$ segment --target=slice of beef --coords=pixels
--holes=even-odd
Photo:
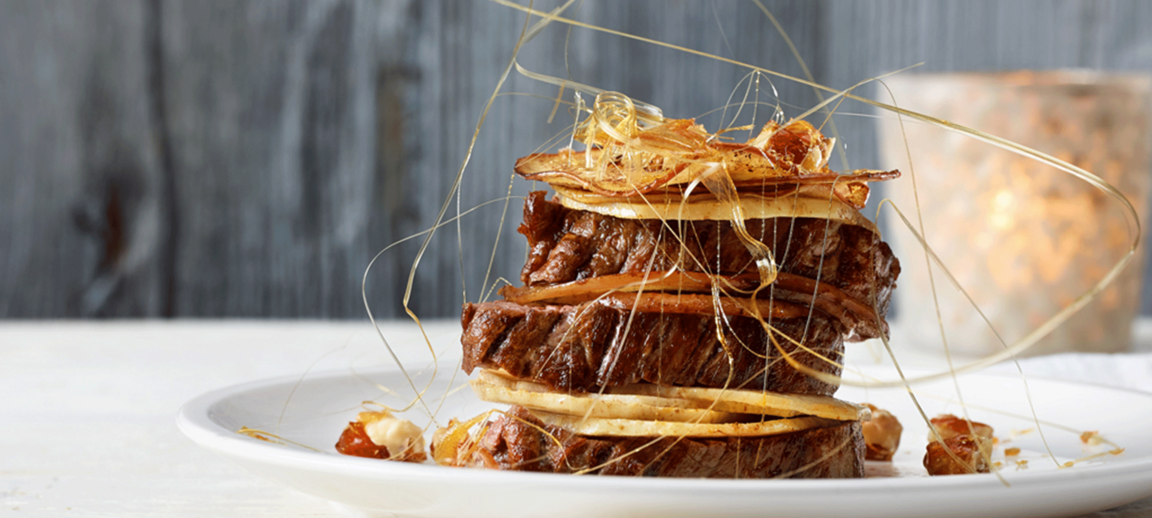
[[[728,221],[672,221],[623,219],[587,211],[569,209],[547,199],[544,191],[536,191],[527,196],[520,231],[528,240],[529,256],[521,273],[521,280],[530,287],[573,281],[603,275],[677,269],[733,275],[756,271],[751,256]],[[833,285],[869,305],[874,301],[881,317],[885,317],[900,268],[889,247],[868,229],[831,220],[811,218],[746,219],[745,225],[750,235],[771,247],[781,270]]]
[[[874,308],[825,283],[818,283],[806,277],[780,272],[772,285],[754,299],[747,297],[725,297],[715,301],[711,293],[713,281],[705,274],[689,272],[651,272],[642,274],[615,274],[551,285],[531,287],[506,286],[498,292],[508,301],[523,304],[577,304],[597,300],[618,307],[634,305],[642,311],[667,311],[683,313],[712,313],[717,309],[729,315],[750,316],[749,309],[755,307],[764,315],[772,314],[774,318],[806,316],[812,309],[839,320],[848,331],[845,341],[851,342],[888,335],[887,322],[878,321]],[[759,286],[760,280],[758,273],[723,277],[723,285],[728,292],[749,294]],[[643,294],[615,290],[647,281]]]
[[[591,392],[603,387],[645,382],[665,385],[745,388],[787,393],[832,395],[838,387],[795,370],[776,350],[760,322],[750,317],[720,317],[721,340],[717,332],[717,317],[707,314],[644,313],[614,308],[595,301],[577,305],[520,305],[503,300],[477,304],[465,304],[462,311],[464,370],[469,373],[478,367],[504,370],[516,377],[544,384],[555,390]],[[772,319],[771,326],[827,359],[838,360],[843,352],[844,327],[836,320],[815,312],[810,322],[805,318]],[[798,348],[782,337],[776,339],[796,361],[820,372],[839,376],[840,367]]]
[[[558,427],[545,425],[524,408],[515,406],[505,415],[501,415],[488,427],[478,444],[484,455],[500,469],[508,470],[566,473],[583,472],[604,475],[703,478],[860,478],[864,476],[864,443],[859,422],[845,421],[836,426],[763,437],[731,437],[712,439],[682,438],[588,437],[576,435]]]

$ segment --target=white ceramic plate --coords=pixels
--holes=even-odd
[[[1063,517],[1111,508],[1152,495],[1152,395],[1103,387],[1029,378],[1032,400],[1049,444],[1060,464],[1110,447],[1083,445],[1079,432],[1098,429],[1103,436],[1126,449],[1121,455],[1108,455],[1057,470],[1032,422],[1023,384],[1018,376],[970,375],[958,379],[971,418],[991,424],[1002,441],[994,457],[1003,462],[1003,482],[992,474],[928,478],[920,464],[924,452],[926,429],[905,390],[842,388],[838,398],[871,402],[896,414],[907,427],[894,463],[868,463],[869,478],[852,480],[700,480],[578,476],[454,469],[336,455],[333,446],[346,423],[354,417],[362,400],[399,404],[412,389],[396,371],[342,372],[309,375],[301,384],[296,377],[255,382],[210,392],[186,404],[179,413],[178,426],[189,438],[264,477],[329,500],[346,510],[369,516],[510,517],[762,516],[818,518],[883,517]],[[960,411],[951,379],[915,388],[927,415]],[[492,406],[476,400],[467,388],[448,395],[438,413],[443,423],[449,417],[473,417]],[[236,433],[243,426],[265,430],[322,451],[272,444]],[[443,368],[427,393],[439,395],[465,381]],[[1003,458],[1003,447],[1021,447],[1025,468]],[[422,424],[417,410],[405,415]]]

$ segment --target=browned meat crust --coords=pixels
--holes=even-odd
[[[621,219],[592,212],[569,209],[547,200],[544,191],[536,191],[527,196],[520,231],[528,240],[529,256],[520,278],[528,287],[567,282],[605,275],[674,269],[734,275],[755,271],[750,255],[727,221],[673,221]],[[745,224],[750,234],[771,247],[782,271],[821,281],[836,287],[869,305],[874,301],[882,320],[886,316],[900,266],[887,245],[867,229],[830,220],[809,218],[774,218],[762,220],[747,220]]]
[[[717,387],[741,387],[787,393],[832,395],[837,387],[799,372],[781,358],[759,322],[750,317],[729,317],[723,327],[726,346],[717,338],[715,316],[706,314],[634,313],[595,302],[571,306],[529,306],[502,301],[464,305],[462,313],[464,368],[467,373],[478,367],[502,369],[519,378],[539,382],[557,390],[594,391],[602,387],[644,382],[668,385]],[[843,327],[838,321],[815,313],[805,333],[806,318],[789,318],[770,321],[772,326],[825,357],[838,362],[843,350]],[[797,361],[821,372],[839,376],[840,368],[777,338]]]
[[[484,456],[502,470],[573,473],[596,467],[589,473],[604,475],[710,478],[858,478],[864,476],[864,443],[859,422],[847,421],[837,426],[766,437],[730,437],[721,439],[592,437],[578,436],[557,427],[545,425],[521,407],[513,407],[508,414],[496,419],[480,439],[479,446]]]

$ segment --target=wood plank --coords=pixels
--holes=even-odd
[[[68,4],[27,1],[0,2],[0,150],[4,170],[0,180],[0,316],[11,318],[120,316],[161,316],[164,308],[164,269],[156,259],[162,250],[165,225],[161,202],[164,179],[159,170],[149,96],[148,42],[150,34],[148,7],[141,1],[97,1]]]
[[[465,158],[473,130],[524,25],[524,14],[489,2],[438,0],[223,1],[159,0],[57,4],[18,0],[0,3],[0,160],[9,168],[0,178],[0,310],[2,318],[84,316],[199,316],[363,318],[359,282],[370,257],[385,245],[427,229],[435,219]],[[851,3],[767,1],[820,82],[838,88],[924,60],[924,71],[1080,67],[1146,71],[1152,64],[1152,34],[1142,29],[1152,17],[1152,5],[1140,1],[996,2],[883,0]],[[557,90],[511,73],[503,93],[493,104],[461,184],[460,209],[497,201],[436,233],[416,275],[411,306],[420,316],[455,316],[463,299],[476,300],[500,277],[516,282],[525,244],[516,232],[521,201],[500,202],[509,191],[519,197],[533,188],[526,182],[510,182],[512,162],[542,146],[553,151],[572,118],[563,105],[549,123]],[[670,117],[699,117],[710,129],[721,125],[719,111],[746,72],[737,67],[613,36],[556,24],[521,50],[520,62],[531,70],[615,90],[661,106]],[[577,2],[576,19],[751,63],[798,77],[804,74],[775,28],[752,2]],[[401,298],[420,238],[385,254],[369,279],[370,299],[381,317],[402,316]],[[879,167],[871,110],[847,103],[835,120],[851,167]],[[775,78],[785,115],[796,115],[817,101],[810,88]],[[544,10],[561,2],[536,2]],[[498,228],[501,244],[491,251]]]
[[[176,256],[175,314],[179,315],[228,316],[326,317],[353,314],[358,302],[348,294],[366,261],[365,228],[371,200],[374,93],[374,4],[351,2],[198,2],[166,1],[161,3],[164,96],[173,151],[172,160],[177,192],[175,229],[179,234]]]

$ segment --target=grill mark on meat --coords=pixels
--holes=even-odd
[[[859,422],[847,420],[840,425],[772,436],[705,439],[666,437],[653,442],[652,438],[579,436],[555,426],[545,425],[524,408],[515,405],[508,413],[497,418],[480,439],[479,446],[495,460],[499,469],[525,471],[573,473],[604,466],[589,473],[603,475],[711,478],[770,478],[782,476],[789,478],[858,478],[864,476],[864,443]]]
[[[832,395],[837,387],[801,373],[780,358],[759,321],[749,317],[728,317],[721,327],[726,347],[718,339],[714,315],[634,312],[596,304],[527,306],[502,300],[477,304],[466,303],[462,312],[464,369],[468,374],[478,367],[504,370],[515,377],[545,384],[554,390],[591,392],[603,387],[645,382],[667,385],[738,388],[744,386],[784,393]],[[805,345],[825,357],[837,360],[843,351],[844,327],[836,320],[818,314],[813,317]],[[832,375],[840,375],[840,368],[800,349],[781,338],[777,341],[801,364]],[[802,336],[807,318],[774,319],[772,327],[797,340]]]
[[[523,223],[519,231],[527,237],[530,252],[520,279],[530,287],[568,282],[603,275],[677,269],[733,275],[755,272],[754,261],[728,221],[669,221],[621,219],[592,212],[568,209],[547,199],[544,191],[535,191],[526,198]],[[889,247],[868,229],[820,218],[747,219],[745,226],[750,234],[763,236],[779,262],[780,271],[820,280],[878,308],[881,319],[885,317],[900,268]]]
[[[529,325],[540,318],[526,319],[529,312],[525,311],[518,311],[519,308],[509,308],[505,311],[485,311],[478,315],[474,306],[466,305],[462,311],[462,322],[468,343],[473,344],[471,348],[465,347],[465,364],[481,361],[488,356],[494,344],[508,342],[508,331],[515,325],[525,326]],[[482,333],[467,335],[469,327],[476,329],[483,329]],[[521,341],[513,338],[513,343]]]
[[[533,362],[535,349],[527,345],[537,343],[547,339],[547,334],[556,324],[561,315],[555,312],[537,312],[527,312],[505,336],[503,340],[514,347],[503,347],[493,353],[494,360],[502,364],[512,363],[517,365],[518,371]],[[480,361],[483,356],[477,356],[475,360]]]
[[[563,207],[557,204],[526,201],[523,211],[523,220],[518,227],[518,232],[526,236],[536,236],[537,240],[530,240],[529,246],[530,250],[529,257],[523,269],[522,277],[542,267],[550,252],[556,245],[556,220],[562,217],[561,212]],[[538,195],[530,194],[530,199],[534,199]]]

